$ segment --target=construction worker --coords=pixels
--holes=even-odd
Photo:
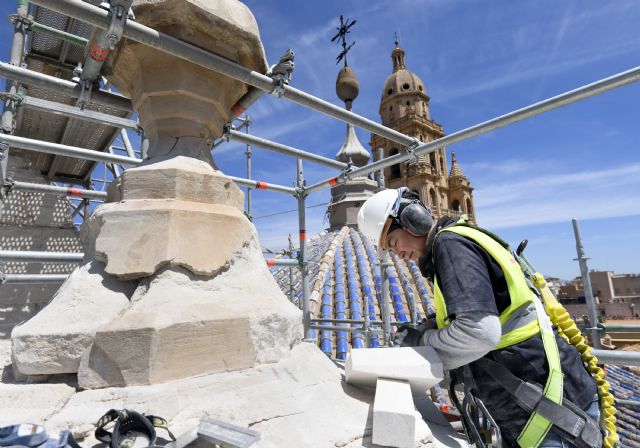
[[[465,388],[484,404],[499,427],[504,446],[529,448],[542,447],[602,447],[596,384],[582,362],[578,350],[560,337],[551,325],[534,292],[507,246],[500,238],[461,219],[443,217],[436,221],[416,193],[401,188],[380,191],[366,201],[359,211],[358,220],[359,230],[380,250],[393,251],[403,259],[416,261],[423,275],[433,283],[436,316],[416,326],[405,325],[397,330],[395,338],[396,345],[408,346],[425,345],[433,347],[439,355],[445,367],[458,377],[464,377]]]

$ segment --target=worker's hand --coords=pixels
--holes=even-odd
[[[394,337],[394,346],[401,347],[412,347],[422,345],[422,337],[427,330],[437,328],[435,319],[423,319],[418,325],[406,324],[401,325],[397,330]]]

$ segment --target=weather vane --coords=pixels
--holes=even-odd
[[[336,64],[340,63],[340,61],[344,59],[344,66],[347,67],[347,55],[348,51],[352,48],[355,43],[355,41],[348,45],[346,41],[346,35],[351,32],[348,30],[357,22],[354,20],[349,23],[349,19],[344,20],[343,16],[341,14],[340,19],[340,27],[336,28],[338,32],[331,40],[331,42],[340,41],[342,48],[342,52],[337,56],[336,60]]]

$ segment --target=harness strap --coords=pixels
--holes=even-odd
[[[484,370],[514,398],[516,404],[528,412],[535,413],[552,422],[555,430],[563,437],[573,443],[579,448],[598,448],[602,446],[602,434],[598,424],[591,419],[583,410],[570,401],[565,399],[562,405],[558,404],[546,397],[542,388],[536,384],[522,381],[501,364],[486,358],[482,358],[476,361]]]
[[[547,315],[539,298],[532,292],[534,296],[533,302],[535,307],[539,329],[549,370],[549,374],[547,378],[543,393],[545,398],[553,402],[558,405],[562,405],[563,395],[563,374],[561,369],[561,365],[558,348],[549,317]],[[537,448],[544,439],[552,425],[552,421],[534,410],[517,440],[520,446],[524,448],[532,447]]]

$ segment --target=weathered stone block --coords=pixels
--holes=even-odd
[[[162,267],[171,266],[181,266],[198,275],[213,275],[228,267],[237,251],[251,239],[255,231],[252,225],[236,207],[171,200],[136,200],[122,202],[98,208],[90,219],[88,240],[95,240],[95,257],[106,264],[105,272],[123,279],[134,279],[152,275]]]
[[[65,282],[48,305],[32,318],[13,329],[11,335],[14,366],[21,374],[30,375],[72,373],[77,371],[82,354],[92,343],[96,329],[117,317],[129,306],[129,297],[133,292],[135,285],[129,282],[122,282],[106,274],[101,263],[91,262],[76,269]]]
[[[414,448],[416,444],[416,415],[409,383],[405,381],[377,379],[376,390],[373,411],[373,430],[372,439],[374,444],[391,447],[404,448]]]
[[[348,355],[345,365],[345,376],[348,383],[365,386],[374,386],[379,378],[383,378],[409,381],[413,392],[423,392],[440,382],[443,378],[443,366],[439,357],[432,347],[396,347],[393,348],[352,349]]]
[[[78,373],[80,387],[91,388],[159,383],[175,379],[215,372],[246,369],[260,363],[275,362],[288,354],[292,346],[301,339],[301,312],[283,296],[265,264],[257,242],[254,236],[241,251],[237,253],[229,267],[212,278],[199,277],[182,268],[170,268],[159,273],[147,284],[142,284],[134,295],[136,300],[122,316],[98,329],[91,349],[85,353]]]
[[[244,194],[235,183],[219,171],[215,171],[210,165],[203,161],[188,157],[179,156],[161,162],[129,169],[120,175],[108,188],[109,202],[117,202],[123,200],[148,199],[172,199],[202,203],[229,205],[242,210],[244,203]]]

